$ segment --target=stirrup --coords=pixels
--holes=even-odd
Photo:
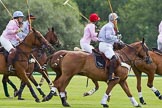
[[[120,78],[115,76],[112,78],[107,80],[109,81],[118,80]]]
[[[14,72],[15,70],[13,67],[13,65],[9,65],[8,68],[8,72]]]

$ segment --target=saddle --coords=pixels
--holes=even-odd
[[[106,64],[106,61],[110,59],[107,59],[105,55],[102,53],[98,51],[100,50],[96,49],[92,49],[92,53],[95,60],[96,67],[99,68],[103,68],[101,69],[105,68]]]

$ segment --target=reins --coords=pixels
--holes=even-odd
[[[136,55],[135,59],[132,60],[132,59],[127,56],[127,55],[123,50],[123,49],[117,51],[122,53],[123,53],[123,54],[126,58],[128,60],[124,60],[122,57],[122,55],[121,53],[120,56],[121,57],[124,63],[125,62],[129,62],[131,64],[134,64],[135,61],[140,60],[145,60],[145,57],[144,59],[140,57],[139,58],[138,52],[140,52],[142,49],[139,51],[136,50],[136,49],[131,46],[127,44],[126,45],[125,43],[126,47],[133,49],[135,52],[135,57]],[[147,58],[149,56],[147,52],[148,51],[143,50],[146,52]],[[141,43],[142,44],[142,48],[144,48],[143,44]],[[133,62],[134,63],[132,63],[132,62]]]

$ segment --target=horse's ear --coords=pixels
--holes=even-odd
[[[50,31],[50,28],[48,28],[48,31]]]
[[[33,32],[37,32],[36,31],[33,27],[32,30]]]
[[[54,32],[54,27],[52,27],[52,32]]]
[[[145,40],[143,37],[142,42],[143,45],[145,41]]]

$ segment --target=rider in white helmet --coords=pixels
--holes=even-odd
[[[7,52],[9,52],[8,59],[8,71],[10,72],[14,70],[13,66],[12,63],[13,65],[13,60],[15,56],[16,49],[13,46],[11,42],[17,41],[19,42],[21,41],[19,37],[18,38],[17,33],[19,33],[21,31],[20,26],[21,23],[22,25],[24,15],[23,14],[21,11],[15,11],[13,14],[13,19],[9,21],[9,22],[6,27],[6,28],[3,32],[0,38],[1,45],[4,47]]]
[[[120,40],[117,37],[117,33],[116,29],[118,28],[116,28],[118,16],[116,13],[110,13],[108,17],[109,21],[109,22],[102,27],[99,34],[99,49],[101,53],[102,51],[105,55],[110,61],[109,67],[108,65],[107,67],[108,77],[108,81],[115,80],[119,78],[120,77],[116,77],[114,74],[115,69],[116,67],[117,61],[117,57],[115,55],[115,51],[114,53],[113,46],[114,42],[116,42]]]

